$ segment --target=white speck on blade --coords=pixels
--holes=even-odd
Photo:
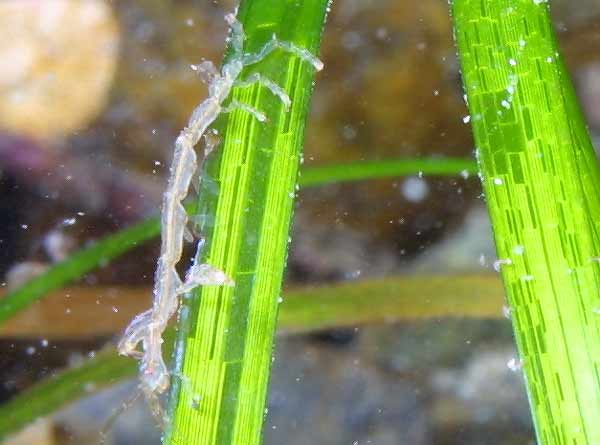
[[[593,307],[592,312],[595,313],[593,314],[600,315],[600,308],[598,307],[594,308]]]
[[[469,115],[465,115],[467,116],[464,116],[462,120],[464,121],[462,122],[466,124],[470,122],[471,118],[471,116]]]
[[[511,58],[512,59],[508,59],[510,60],[508,61],[511,66],[515,66],[517,65],[517,61],[516,60]]]
[[[502,185],[503,183],[502,179],[500,178],[494,178],[493,182],[494,182],[495,185]]]
[[[534,280],[534,276],[532,275],[522,275],[520,278],[521,281],[532,281]]]
[[[513,252],[517,255],[523,255],[525,249],[523,245],[517,245],[513,248]]]
[[[495,261],[494,260],[493,267],[496,272],[500,272],[501,266],[506,265],[512,265],[512,260],[510,259],[499,259]]]

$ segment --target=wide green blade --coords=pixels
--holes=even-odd
[[[557,47],[546,0],[455,0],[452,4],[456,37],[480,165],[481,175],[494,232],[499,261],[508,299],[540,445],[591,445],[600,443],[600,264],[600,176],[597,161],[567,72]]]

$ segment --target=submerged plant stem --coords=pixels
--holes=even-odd
[[[262,123],[245,110],[239,110],[225,116],[216,125],[223,140],[218,155],[207,161],[204,183],[199,196],[198,210],[202,220],[199,229],[207,241],[202,261],[227,272],[235,280],[235,287],[204,286],[182,307],[175,356],[174,383],[171,390],[164,443],[168,445],[196,443],[206,445],[260,444],[272,354],[273,341],[285,262],[305,125],[314,78],[314,66],[294,55],[280,49],[245,71],[242,77],[257,73],[281,86],[292,100],[288,111],[278,96],[257,84],[250,87],[233,89],[233,100],[247,104],[265,114],[269,121]],[[244,46],[245,53],[259,53],[276,36],[278,41],[291,43],[317,55],[327,8],[328,0],[246,0],[241,3],[238,16],[247,36]]]
[[[482,179],[492,223],[501,270],[510,306],[515,334],[520,353],[539,445],[591,445],[600,443],[600,277],[600,173],[594,151],[552,28],[547,2],[531,0],[453,0],[453,11],[457,42],[473,129],[478,149]]]

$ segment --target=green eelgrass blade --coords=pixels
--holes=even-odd
[[[567,71],[559,53],[546,2],[542,0],[455,0],[452,5],[456,37],[487,202],[492,221],[498,257],[502,259],[502,274],[511,310],[514,330],[520,352],[539,445],[591,445],[600,443],[600,267],[598,260],[600,252],[600,170]]]
[[[457,158],[431,158],[427,159],[392,159],[373,161],[359,161],[312,167],[301,170],[299,183],[302,188],[313,186],[344,182],[395,177],[405,175],[415,175],[419,174],[428,175],[468,175],[477,173],[477,166],[474,160]]]
[[[0,301],[0,324],[48,293],[80,278],[87,273],[109,262],[146,241],[157,237],[161,232],[158,218],[153,217],[110,235],[76,252],[41,275],[31,280],[19,288],[5,295]],[[377,161],[360,161],[342,164],[332,164],[321,166],[304,168],[299,179],[300,188],[305,188],[337,183],[398,176],[421,173],[425,175],[456,175],[466,172],[470,174],[477,172],[477,165],[473,160],[452,158],[440,158],[436,159],[393,159]],[[192,206],[188,206],[189,213],[194,213]]]
[[[186,384],[182,386],[177,378],[171,388],[168,421],[164,438],[165,445],[197,443],[207,445],[260,444],[272,354],[273,341],[287,249],[305,126],[314,79],[314,67],[288,52],[276,51],[247,71],[257,72],[282,86],[293,102],[286,112],[280,99],[259,86],[235,89],[232,94],[235,99],[265,112],[269,122],[261,123],[247,112],[239,111],[222,117],[216,125],[223,140],[216,157],[207,161],[206,177],[218,184],[218,193],[211,187],[202,187],[198,201],[200,214],[209,216],[199,228],[207,240],[203,261],[222,269],[235,280],[235,287],[204,286],[197,290],[194,297],[182,306],[175,356],[175,374],[185,376]],[[245,53],[257,53],[275,36],[317,55],[329,0],[243,0],[238,15],[246,30]]]
[[[503,293],[500,281],[496,275],[472,275],[394,277],[376,280],[354,281],[341,284],[294,289],[285,292],[278,319],[278,329],[283,332],[298,333],[384,322],[411,321],[418,319],[439,319],[445,317],[474,318],[498,318],[502,316]],[[138,363],[130,358],[119,356],[114,347],[107,347],[80,366],[65,370],[36,384],[0,406],[0,439],[21,429],[38,418],[50,414],[69,403],[138,373]],[[170,346],[174,333],[170,328],[165,335],[165,344]]]

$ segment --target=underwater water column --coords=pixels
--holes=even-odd
[[[491,218],[498,257],[532,412],[539,445],[600,445],[600,177],[598,164],[570,78],[560,54],[551,22],[548,3],[544,0],[454,0],[451,4],[457,45],[485,196]]]
[[[206,243],[201,260],[223,270],[235,280],[235,286],[203,286],[185,301],[180,316],[167,424],[163,443],[171,445],[259,445],[265,414],[268,382],[273,355],[273,344],[289,237],[306,121],[317,67],[292,52],[278,48],[243,70],[241,80],[257,74],[279,85],[290,96],[291,104],[287,110],[283,99],[258,82],[233,88],[232,99],[259,110],[267,119],[263,122],[244,108],[222,115],[216,123],[221,143],[205,164],[195,217]],[[244,54],[260,54],[275,37],[317,57],[329,0],[243,0],[237,16],[245,31]],[[230,51],[224,60],[229,61],[232,55]]]

